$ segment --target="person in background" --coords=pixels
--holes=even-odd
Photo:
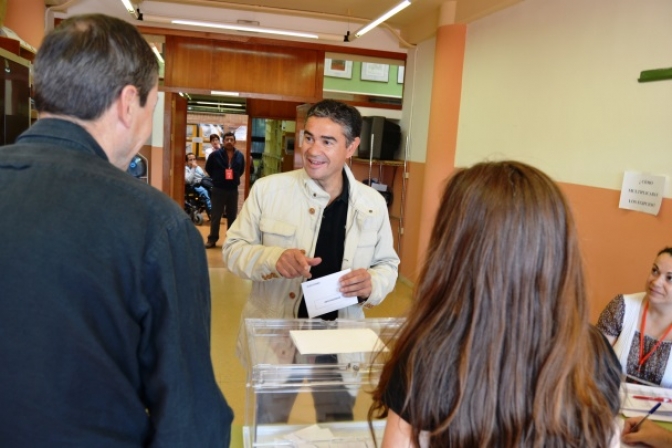
[[[209,135],[210,147],[205,149],[205,156],[206,162],[209,157],[213,152],[221,149],[221,139],[218,133],[212,133]]]
[[[214,150],[213,146],[211,145],[207,147],[206,147],[204,151],[204,156],[206,163],[207,161],[207,160]],[[216,134],[211,134],[209,138],[210,141],[214,140],[213,139],[213,135],[217,135],[218,139],[218,144],[219,142],[219,136]],[[219,149],[219,145],[218,148],[216,149]]]
[[[415,301],[382,372],[369,413],[369,419],[388,416],[382,447],[598,447],[618,446],[618,426],[620,369],[611,348],[599,331],[588,324],[588,309],[576,229],[568,204],[556,184],[542,172],[518,161],[482,163],[459,171],[448,181],[438,208],[425,262],[414,293]]]
[[[223,135],[224,147],[220,146],[219,135],[211,134],[210,141],[214,150],[206,162],[206,170],[213,181],[213,187],[211,191],[212,208],[210,233],[207,238],[205,248],[214,248],[219,238],[221,219],[226,210],[227,228],[231,227],[236,218],[238,210],[238,187],[240,183],[240,179],[245,170],[245,160],[243,154],[235,148],[235,135],[229,131]]]
[[[348,297],[358,297],[358,304],[320,316],[324,320],[364,318],[363,309],[378,305],[395,286],[399,259],[393,247],[393,239],[385,200],[376,190],[356,181],[346,162],[359,145],[362,119],[356,108],[333,100],[322,100],[308,110],[301,149],[304,163],[303,169],[262,177],[256,181],[234,225],[229,229],[223,249],[224,261],[231,272],[254,283],[241,318],[308,318],[308,313],[302,294],[301,283],[308,278],[316,279],[349,268],[350,272],[340,278],[341,292]],[[294,398],[293,394],[277,394],[259,408],[272,410],[259,419],[263,422],[287,421]],[[346,391],[341,399],[333,400],[331,409],[316,404],[318,421],[352,419],[352,404]],[[242,357],[242,325],[238,343],[238,355]],[[335,355],[324,355],[334,360],[323,359],[324,364],[334,362]]]
[[[658,252],[645,285],[645,292],[635,294],[619,295],[610,302],[600,315],[597,326],[602,331],[613,346],[621,364],[624,373],[628,374],[628,381],[642,380],[644,384],[658,385],[672,389],[672,364],[669,359],[672,346],[672,248],[668,247]]]
[[[185,183],[190,186],[192,186],[201,199],[205,202],[207,209],[208,216],[211,216],[211,203],[208,191],[206,188],[201,185],[201,180],[205,177],[205,173],[197,163],[196,156],[192,153],[187,153],[186,156],[187,165],[185,167]]]
[[[631,431],[640,421],[643,417],[633,417],[625,420],[622,437],[622,441],[629,445],[636,446],[644,446],[652,448],[667,448],[672,447],[672,431],[668,430],[649,420],[644,421],[635,433]]]
[[[173,448],[228,447],[233,414],[217,386],[210,357],[210,292],[207,265],[200,235],[182,209],[165,194],[125,173],[129,163],[151,134],[153,113],[158,97],[158,63],[150,47],[134,26],[123,20],[98,14],[69,17],[45,37],[34,61],[34,100],[40,119],[12,145],[0,148],[0,241],[2,282],[0,303],[0,444],[4,448],[86,447],[107,448],[169,447]]]
[[[221,142],[220,136],[223,132],[223,126],[219,125],[203,123],[199,125],[201,134],[202,135],[207,137],[208,141],[212,141],[212,136],[217,135]],[[207,145],[204,150],[204,157],[206,161],[210,155],[214,150],[212,145]]]

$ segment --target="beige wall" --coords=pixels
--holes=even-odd
[[[627,0],[527,0],[515,6],[470,24],[465,55],[463,99],[460,118],[457,165],[469,165],[487,158],[511,157],[534,164],[562,182],[619,190],[624,170],[654,173],[667,176],[672,172],[672,134],[670,124],[672,113],[672,81],[637,83],[641,70],[669,67],[672,63],[672,2],[665,0],[634,2]],[[672,183],[668,183],[666,197],[672,197]]]

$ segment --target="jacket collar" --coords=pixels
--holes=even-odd
[[[109,162],[109,160],[105,152],[92,135],[79,125],[71,121],[55,118],[41,118],[26,131],[18,137],[17,143],[28,143],[50,145],[56,144],[60,147],[95,155]]]
[[[310,197],[317,198],[324,198],[329,199],[329,195],[318,183],[308,176],[305,170],[301,167],[299,176],[302,184],[303,184],[306,192]],[[348,166],[344,164],[344,168],[349,185],[348,193],[350,202],[353,202],[356,198],[353,194],[353,185],[357,181]]]

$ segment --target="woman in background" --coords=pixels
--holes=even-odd
[[[458,172],[449,180],[441,200],[428,249],[428,256],[415,292],[415,305],[411,310],[376,389],[368,418],[388,416],[382,447],[601,447],[618,446],[618,429],[614,421],[619,408],[620,369],[607,341],[588,322],[582,266],[574,223],[565,199],[554,182],[539,170],[522,163],[507,161],[481,164]]]
[[[658,252],[645,286],[646,291],[637,294],[619,295],[611,301],[599,317],[598,326],[613,346],[621,364],[623,371],[627,373],[628,379],[646,384],[660,385],[667,388],[672,388],[672,363],[670,363],[670,354],[672,347],[672,248],[667,247]]]

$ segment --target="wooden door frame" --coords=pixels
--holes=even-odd
[[[162,191],[169,195],[178,205],[183,206],[184,202],[184,196],[185,182],[184,177],[186,132],[187,110],[187,101],[179,95],[171,92],[165,92],[164,117],[164,125],[163,129],[164,135],[164,149],[162,157],[163,170],[162,185]]]

